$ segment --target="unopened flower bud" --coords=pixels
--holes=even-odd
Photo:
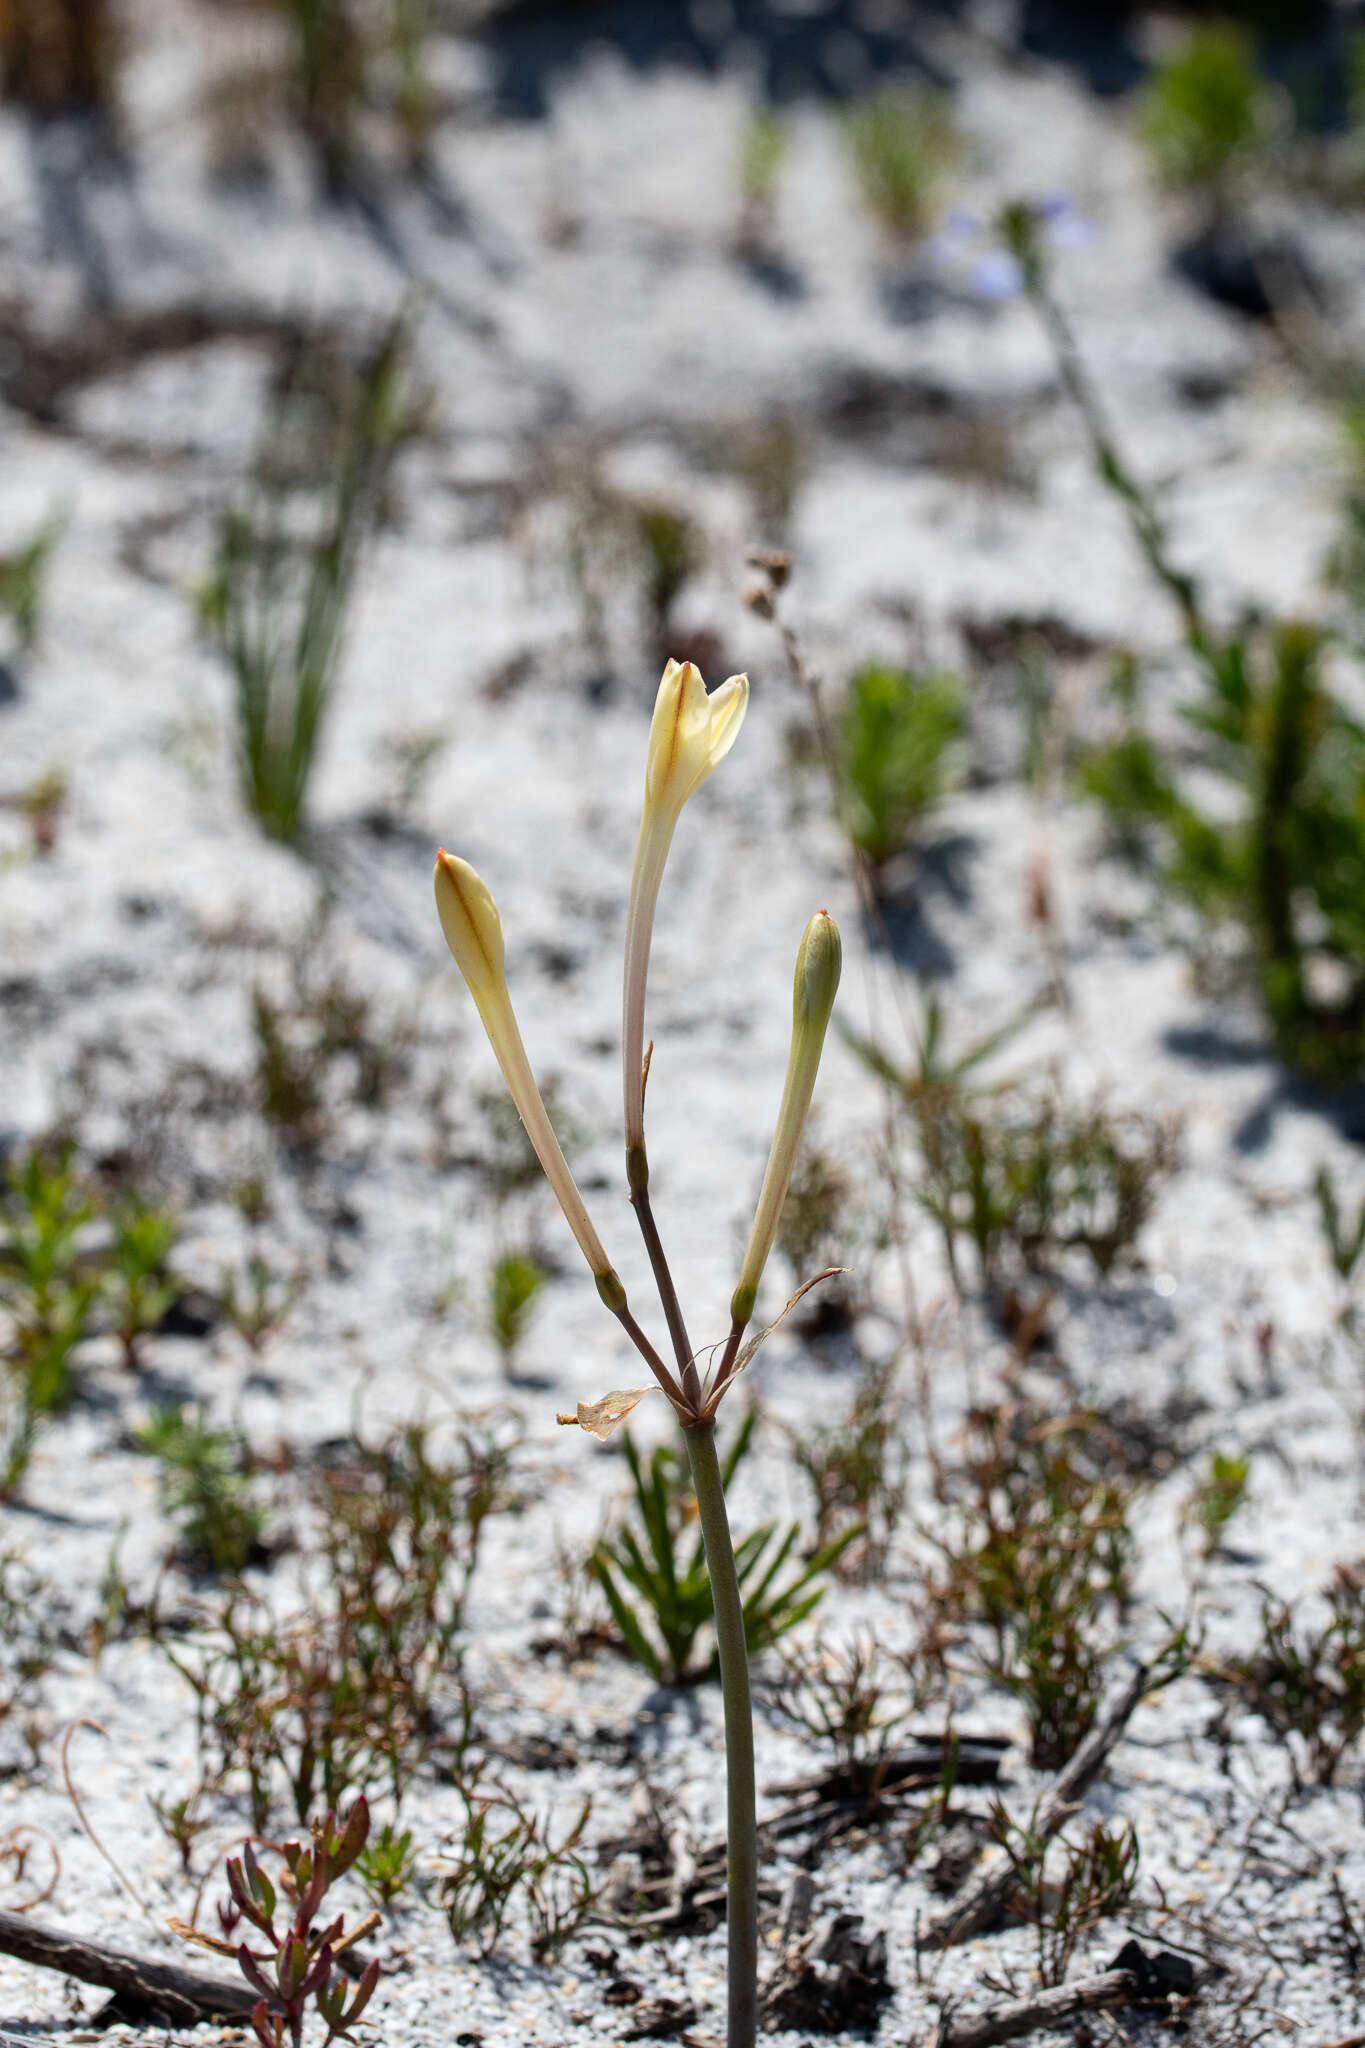
[[[758,1285],[773,1244],[810,1105],[827,1028],[839,982],[842,957],[840,937],[833,919],[823,910],[810,919],[798,951],[793,992],[793,1029],[784,1089],[775,1132],[738,1285],[731,1302],[732,1321],[742,1327],[752,1317]]]
[[[504,945],[500,914],[486,885],[469,863],[442,850],[437,855],[434,880],[437,908],[448,945],[468,985],[512,1099],[552,1189],[595,1277],[603,1300],[618,1314],[625,1308],[625,1292],[605,1252],[563,1154],[533,1074],[511,1004],[504,971]]]

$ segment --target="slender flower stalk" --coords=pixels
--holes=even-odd
[[[727,2048],[754,2048],[757,2022],[757,1869],[756,1778],[746,1628],[713,1422],[684,1430],[713,1600],[725,1733],[727,1794],[727,1889],[728,2007]]]
[[[743,722],[748,700],[748,676],[733,676],[709,696],[699,671],[691,662],[667,662],[657,696],[648,743],[643,814],[630,893],[625,952],[622,1049],[628,1181],[633,1194],[647,1187],[648,1174],[644,1142],[644,1025],[646,989],[655,907],[674,831],[684,805],[729,751]]]

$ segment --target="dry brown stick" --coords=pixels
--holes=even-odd
[[[176,2024],[243,2016],[258,2000],[246,1982],[212,1978],[173,1964],[137,1958],[7,1911],[0,1911],[0,1952],[32,1964],[61,1971],[66,1976],[112,1991],[144,2017],[155,2013]]]
[[[1041,1799],[1030,1829],[1044,1841],[1061,1827],[1077,1798],[1098,1773],[1122,1733],[1147,1684],[1148,1666],[1139,1664]],[[1016,1882],[1014,1868],[1004,1849],[997,1849],[985,1862],[984,1868],[956,1903],[932,1922],[920,1939],[925,1949],[942,1949],[970,1939],[990,1928],[1004,1910]]]
[[[1096,1977],[1056,1987],[1027,1998],[1003,2003],[967,2017],[944,2016],[931,2040],[930,2048],[989,2048],[1086,2012],[1134,2003],[1143,1995],[1134,1974],[1116,1968]]]

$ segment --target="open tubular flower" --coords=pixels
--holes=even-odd
[[[759,1282],[773,1244],[809,1108],[841,970],[841,942],[835,922],[823,909],[809,921],[798,953],[794,983],[792,1036],[783,1094],[775,1132],[738,1284],[731,1302],[732,1322],[742,1328],[752,1317]]]
[[[504,944],[500,916],[487,886],[469,863],[442,850],[437,855],[434,878],[437,907],[448,946],[468,985],[509,1092],[553,1192],[598,1283],[603,1300],[618,1314],[625,1305],[625,1292],[603,1248],[563,1154],[533,1074],[511,1004],[504,971]]]
[[[645,995],[656,901],[673,834],[683,806],[729,751],[743,721],[748,699],[748,676],[733,676],[709,696],[696,665],[669,660],[661,680],[649,736],[643,814],[631,887],[626,939],[623,1008],[623,1072],[628,1173],[633,1192],[646,1185],[643,1120]]]

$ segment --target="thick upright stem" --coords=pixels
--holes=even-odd
[[[727,1769],[728,1977],[728,2048],[754,2048],[757,2022],[757,1843],[755,1771],[752,1713],[744,1616],[712,1424],[684,1430],[713,1598],[724,1712]]]

